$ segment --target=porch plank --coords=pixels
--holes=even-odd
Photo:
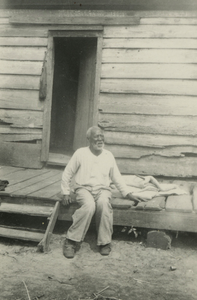
[[[49,217],[51,214],[53,210],[53,207],[47,206],[28,205],[15,204],[11,203],[1,203],[0,208],[0,212],[13,213],[17,214],[21,214],[33,216],[45,217]]]
[[[44,187],[44,188],[30,194],[29,196],[36,197],[52,198],[54,196],[60,192],[61,188],[61,178],[60,180],[58,175],[58,181],[57,181],[49,186]]]
[[[179,212],[188,213],[192,213],[193,207],[192,208],[191,196],[189,195],[180,195],[178,196],[170,196],[167,198],[166,207],[166,211],[169,212]]]
[[[10,174],[12,174],[21,170],[23,170],[23,168],[18,168],[10,166],[1,166],[0,169],[0,174],[1,178],[2,178],[9,175]]]
[[[43,238],[44,234],[36,232],[26,231],[19,230],[7,228],[4,228],[0,227],[0,236],[6,237],[8,238],[12,238],[25,240],[29,240],[33,241],[38,242]]]
[[[59,172],[53,176],[52,174],[49,178],[44,179],[46,180],[39,181],[36,183],[19,190],[15,192],[15,195],[22,195],[26,196],[28,195],[32,197],[33,197],[32,194],[41,189],[51,185],[52,184],[57,181],[61,179],[62,175],[62,173]]]
[[[35,177],[36,177],[43,174],[43,173],[47,173],[47,170],[45,169],[38,170],[28,169],[24,169],[20,170],[11,174],[9,174],[8,178],[9,182],[9,186],[6,190],[7,192],[10,186],[11,186],[27,180],[28,179]]]
[[[58,172],[54,170],[53,171],[53,172],[50,170],[44,173],[39,175],[32,178],[26,178],[28,179],[21,182],[15,184],[7,187],[6,189],[6,193],[14,194],[18,194],[16,192],[21,190],[32,185],[42,181],[57,174]]]

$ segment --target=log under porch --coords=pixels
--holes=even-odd
[[[139,204],[135,207],[131,207],[131,201],[124,199],[113,197],[111,202],[114,210],[114,225],[141,227],[145,228],[163,230],[183,231],[192,232],[197,232],[197,182],[194,180],[162,180],[159,179],[160,182],[167,183],[177,184],[189,193],[187,195],[163,197],[158,197],[148,202]],[[12,203],[13,207],[10,205],[10,213],[12,212],[12,208],[18,203],[22,203],[23,209],[17,213],[30,216],[34,215],[34,211],[29,209],[28,205],[30,204],[38,206],[44,203],[46,209],[43,213],[47,215],[50,214],[50,204],[51,206],[60,201],[60,185],[63,168],[44,168],[40,170],[19,168],[7,166],[2,166],[0,169],[0,178],[3,180],[8,180],[9,184],[4,192],[0,192],[0,212],[5,211],[5,207],[8,203]],[[59,220],[68,221],[72,221],[72,215],[77,207],[74,203],[68,207],[60,206],[58,217]]]

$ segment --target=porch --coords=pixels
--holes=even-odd
[[[43,240],[44,238],[44,249],[48,245],[56,220],[71,221],[73,213],[77,207],[74,203],[68,207],[61,206],[60,195],[60,185],[63,167],[48,167],[41,169],[31,169],[19,168],[8,166],[2,166],[0,169],[0,178],[3,180],[8,180],[9,184],[5,191],[0,191],[0,214],[7,213],[13,213],[22,215],[46,217],[49,223],[45,233],[38,233],[33,230],[33,232],[28,228],[22,228],[19,234],[15,227],[8,227],[0,225],[0,236],[7,236],[13,238],[18,238],[26,240],[30,239],[41,243],[43,249]],[[114,210],[114,225],[130,226],[161,230],[167,230],[193,232],[197,232],[197,182],[190,180],[177,180],[162,180],[162,182],[174,183],[180,185],[189,194],[179,196],[157,197],[145,203],[138,204],[135,208],[131,206],[131,201],[124,199],[113,197],[111,203]],[[30,238],[27,237],[30,233]]]

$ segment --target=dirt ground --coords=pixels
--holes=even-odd
[[[197,299],[197,234],[191,233],[179,233],[178,237],[173,237],[171,249],[167,250],[146,247],[146,236],[142,230],[140,235],[135,239],[134,233],[122,232],[123,227],[114,227],[114,231],[111,254],[107,257],[101,256],[96,246],[96,239],[94,227],[90,228],[85,240],[81,245],[74,259],[66,259],[62,254],[62,244],[64,237],[64,231],[71,224],[59,221],[55,229],[50,245],[50,252],[45,254],[37,252],[36,244],[2,238],[0,238],[0,300],[67,300],[98,299],[145,300],[188,300]],[[171,266],[175,268],[172,272]]]

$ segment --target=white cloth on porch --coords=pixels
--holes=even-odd
[[[162,189],[162,190],[158,189],[155,185],[151,183],[146,183],[148,184],[144,185],[144,179],[134,175],[123,175],[124,180],[129,189],[129,190],[134,196],[139,197],[143,199],[142,201],[146,201],[150,200],[155,197],[162,196],[176,195],[180,195],[187,194],[187,192],[175,184],[173,184],[159,183]],[[121,198],[121,195],[116,188],[112,184],[111,189],[112,187],[112,197],[117,197]],[[146,177],[145,175],[144,178]]]

